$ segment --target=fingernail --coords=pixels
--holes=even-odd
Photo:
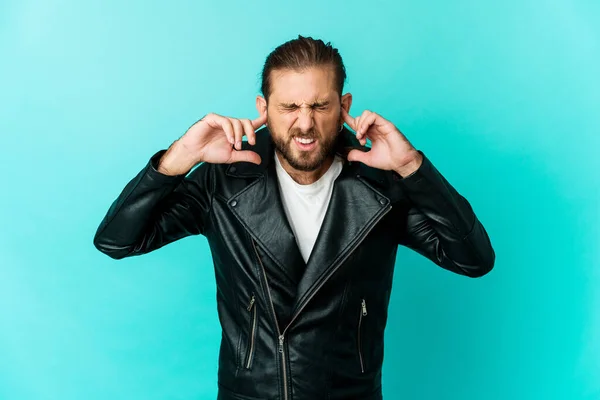
[[[239,151],[241,148],[241,143],[239,140],[237,143],[236,141],[236,146],[238,149]]]

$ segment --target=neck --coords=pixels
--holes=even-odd
[[[276,154],[283,168],[290,176],[293,180],[299,184],[304,185],[312,184],[322,177],[327,171],[332,164],[335,156],[333,155],[329,157],[323,162],[321,166],[314,170],[310,171],[304,171],[296,169],[290,165],[284,157],[277,151]]]

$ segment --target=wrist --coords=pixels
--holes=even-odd
[[[174,176],[187,174],[198,162],[195,158],[185,147],[179,140],[174,142],[159,160],[157,171],[165,175],[169,175]]]
[[[408,176],[412,174],[419,169],[422,164],[423,160],[423,155],[416,150],[414,150],[414,155],[410,156],[409,160],[404,162],[398,167],[394,168],[394,171],[403,178]]]

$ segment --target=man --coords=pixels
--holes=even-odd
[[[480,277],[492,269],[496,257],[487,234],[467,200],[456,192],[422,152],[414,148],[409,141],[390,121],[369,110],[356,117],[349,116],[352,94],[342,94],[346,73],[338,51],[322,41],[300,36],[276,48],[266,59],[263,71],[262,94],[255,99],[259,117],[253,120],[231,118],[208,113],[167,149],[156,153],[113,203],[95,235],[94,244],[101,251],[116,259],[147,253],[189,235],[205,234],[213,256],[217,288],[217,309],[223,333],[220,347],[218,377],[218,399],[273,399],[292,400],[339,399],[382,399],[381,377],[384,333],[398,245],[408,246],[447,270],[470,277]],[[371,139],[371,149],[365,147],[367,138]],[[355,133],[344,127],[344,121]]]

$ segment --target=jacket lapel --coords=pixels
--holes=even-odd
[[[303,306],[327,279],[334,273],[337,268],[363,239],[373,226],[389,209],[389,200],[370,186],[360,174],[361,168],[355,163],[345,165],[343,171],[335,182],[331,199],[316,241],[308,261],[305,272],[298,286],[295,304],[292,315]]]
[[[244,149],[256,151],[260,154],[262,161],[261,165],[249,163],[235,163],[228,167],[227,175],[237,177],[257,177],[257,179],[239,193],[235,194],[229,202],[230,208],[250,234],[289,277],[294,283],[299,281],[306,265],[297,245],[295,237],[284,210],[280,195],[273,156],[274,150],[267,127],[256,132],[257,140],[255,147],[248,147]],[[235,206],[231,205],[234,200]],[[244,143],[245,148],[248,143]]]

